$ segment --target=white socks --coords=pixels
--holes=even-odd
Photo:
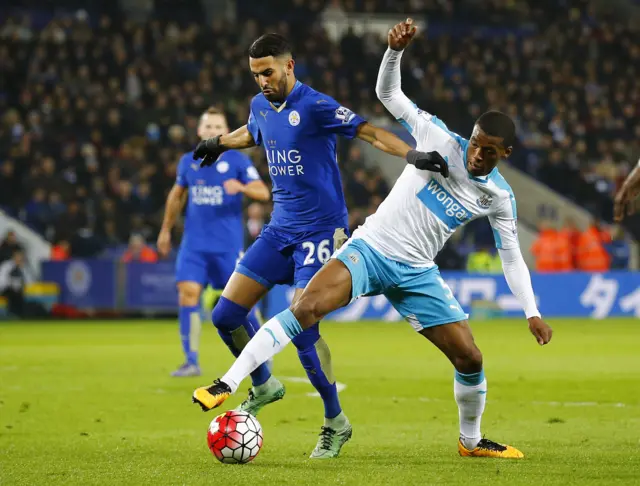
[[[227,384],[234,394],[242,381],[260,365],[268,360],[283,349],[291,340],[278,320],[278,315],[263,325],[246,345],[236,360],[228,371],[220,380]]]
[[[457,376],[461,375],[457,373],[454,382],[454,395],[459,409],[460,431],[460,439],[464,446],[470,450],[476,447],[481,438],[481,419],[485,406],[486,401],[487,383],[482,374],[482,381],[476,385],[468,385],[461,383]]]
[[[198,353],[202,326],[200,309],[197,309],[197,311],[191,313],[189,317],[189,344],[190,348],[189,351],[193,353]]]
[[[324,426],[331,428],[336,431],[340,431],[345,428],[345,426],[349,424],[349,421],[344,412],[340,412],[336,417],[332,418],[326,418],[325,416],[324,422]]]

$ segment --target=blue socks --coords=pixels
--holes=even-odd
[[[319,331],[319,323],[315,323],[317,324],[295,336],[292,341],[298,350],[298,355],[310,381],[319,393],[323,401],[325,410],[325,417],[331,419],[339,415],[342,411],[339,401],[336,384],[331,365],[331,358],[328,346],[321,337]],[[299,328],[299,324],[291,312],[289,311],[296,324]],[[287,321],[287,325],[294,325]],[[286,324],[282,324],[284,328]]]
[[[199,306],[179,306],[179,313],[180,332],[183,351],[185,355],[186,363],[198,366],[198,351],[201,328],[201,315]]]
[[[249,310],[221,296],[212,312],[212,320],[217,329],[220,336],[235,357],[239,356],[242,350],[260,327],[254,310]],[[264,384],[270,378],[271,374],[266,363],[261,365],[251,373],[252,385],[257,386]]]

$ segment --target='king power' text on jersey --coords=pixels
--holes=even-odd
[[[242,206],[243,194],[229,195],[224,191],[224,181],[231,179],[236,179],[245,184],[259,179],[259,175],[248,157],[240,152],[231,150],[223,153],[213,166],[201,168],[192,156],[193,152],[186,153],[180,159],[177,172],[176,184],[189,190],[182,245],[192,251],[202,251],[210,253],[232,253],[236,255],[244,248],[244,234]]]
[[[365,121],[350,110],[341,106],[333,99],[298,81],[284,103],[277,108],[267,100],[262,93],[255,96],[251,103],[250,114],[247,126],[256,144],[264,147],[273,184],[273,195],[274,207],[270,227],[298,233],[306,231],[327,230],[347,226],[347,212],[336,154],[336,135],[352,138],[356,135],[357,127]]]

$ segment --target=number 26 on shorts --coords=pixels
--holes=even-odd
[[[330,240],[326,239],[320,242],[316,247],[315,243],[310,241],[304,242],[302,244],[302,248],[306,250],[307,254],[304,260],[303,265],[310,265],[316,263],[316,258],[320,263],[324,264],[330,259],[331,255]]]

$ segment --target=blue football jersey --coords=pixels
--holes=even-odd
[[[182,245],[192,250],[219,253],[237,253],[243,249],[244,243],[243,212],[242,202],[243,194],[230,195],[225,192],[223,185],[226,180],[236,179],[245,184],[259,179],[259,175],[248,157],[237,151],[227,151],[221,155],[216,164],[200,169],[199,162],[192,159],[193,152],[188,152],[181,157],[177,172],[176,184],[188,189],[188,197]]]
[[[317,91],[298,81],[284,103],[277,107],[272,104],[260,93],[253,98],[247,126],[257,145],[264,146],[273,185],[272,191],[274,206],[270,226],[294,232],[302,232],[347,227],[347,212],[336,154],[336,135],[354,138],[357,128],[366,121],[350,110],[341,106],[332,98]]]

